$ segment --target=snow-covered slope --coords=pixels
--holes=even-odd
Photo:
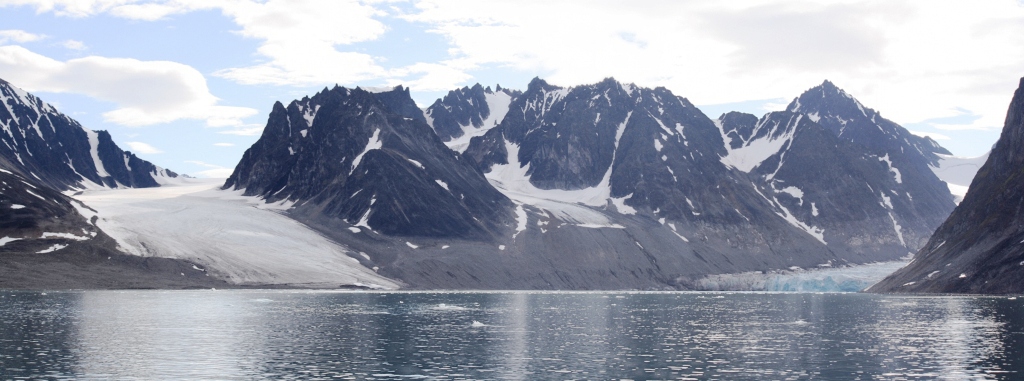
[[[0,168],[5,168],[35,179],[45,185],[61,191],[76,188],[101,187],[155,187],[167,179],[177,177],[174,172],[158,167],[119,148],[106,131],[92,131],[84,128],[77,122],[36,97],[4,81],[0,80],[0,160]]]
[[[489,86],[485,88],[479,84],[472,86],[450,91],[447,95],[424,110],[424,115],[428,123],[449,148],[461,153],[465,151],[473,137],[481,136],[501,122],[508,111],[511,103],[521,92],[508,89],[504,89],[499,86],[493,92]]]
[[[960,157],[942,154],[938,155],[939,159],[936,163],[929,166],[938,178],[946,183],[950,191],[953,195],[957,204],[961,202],[966,194],[975,175],[988,158],[989,154],[987,153],[977,157]]]
[[[157,188],[104,190],[87,190],[75,197],[96,211],[79,207],[79,212],[88,217],[97,216],[97,226],[117,241],[119,249],[134,255],[167,257],[191,261],[213,276],[241,285],[287,285],[322,288],[334,288],[347,285],[358,285],[391,289],[399,285],[361,265],[358,260],[359,254],[328,240],[300,223],[276,212],[291,204],[266,204],[259,198],[242,196],[240,191],[220,191],[221,179],[184,179],[176,183]]]

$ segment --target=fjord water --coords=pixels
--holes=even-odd
[[[485,379],[518,380],[557,379],[841,380],[904,379],[995,380],[1024,378],[1024,301],[1002,297],[892,296],[857,294],[765,293],[715,293],[409,292],[233,291],[136,291],[0,292],[0,379],[135,379],[139,380],[234,379]]]

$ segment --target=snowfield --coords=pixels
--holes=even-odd
[[[241,196],[242,191],[224,191],[219,189],[224,179],[182,179],[158,188],[86,190],[74,197],[98,212],[78,208],[87,219],[98,215],[97,225],[118,242],[119,249],[133,255],[175,258],[195,262],[210,274],[239,285],[286,285],[320,288],[335,288],[345,284],[387,289],[399,288],[398,284],[361,265],[349,255],[351,251],[325,238],[304,225],[277,212],[291,206],[285,203],[267,204],[258,198]]]
[[[952,156],[939,154],[940,159],[937,166],[929,166],[939,179],[945,182],[953,195],[956,203],[960,203],[967,192],[975,175],[988,158],[988,153],[974,158]]]

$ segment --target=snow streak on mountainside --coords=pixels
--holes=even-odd
[[[36,97],[0,79],[0,129],[0,166],[34,179],[45,185],[58,190],[96,186],[113,187],[154,187],[170,178],[178,177],[174,172],[158,167],[116,146],[107,131],[92,131],[84,128],[77,122]]]
[[[34,179],[30,179],[0,168],[0,253],[47,253],[59,251],[73,245],[86,244],[97,236],[99,230],[76,212],[71,200],[59,192],[49,189]]]
[[[480,86],[456,90],[424,111],[416,109],[405,88],[372,92],[336,87],[285,105],[276,103],[260,140],[249,149],[224,186],[288,207],[285,213],[356,252],[365,253],[359,263],[415,288],[695,289],[709,275],[894,261],[920,245],[929,228],[928,205],[952,205],[952,197],[928,169],[927,152],[938,162],[940,146],[924,152],[914,145],[897,146],[917,152],[912,158],[848,139],[816,121],[859,119],[837,112],[777,112],[761,118],[735,113],[713,122],[688,101],[663,88],[642,88],[608,79],[596,84],[563,88],[535,78],[524,92],[488,91]],[[826,106],[846,102],[860,112],[859,103],[835,89],[819,102]],[[917,169],[913,157],[918,157],[932,184],[909,172]],[[845,132],[856,137],[860,121]]]
[[[83,214],[96,217],[97,225],[116,240],[119,249],[131,254],[146,257],[154,256],[187,260],[197,265],[190,272],[202,272],[237,285],[285,285],[320,288],[336,288],[340,286],[361,286],[375,288],[397,288],[398,284],[359,264],[358,254],[328,240],[300,223],[274,212],[289,204],[267,204],[257,198],[240,196],[241,192],[217,190],[220,180],[187,179],[164,187],[145,189],[88,190],[76,197],[92,209],[79,208]]]
[[[513,208],[509,200],[491,187],[481,173],[458,154],[449,150],[427,124],[421,110],[416,107],[407,90],[400,87],[379,93],[336,87],[290,103],[287,108],[279,102],[275,104],[261,138],[248,150],[225,184],[225,188],[244,189],[246,195],[257,195],[272,201],[285,200],[296,202],[296,213],[306,216],[321,216],[342,219],[367,234],[382,233],[393,235],[487,239],[503,229],[511,218]]]
[[[502,88],[498,85],[493,92],[490,87],[484,88],[479,84],[472,86],[450,91],[444,98],[440,99],[424,110],[424,116],[436,133],[448,147],[460,153],[465,151],[469,144],[471,138],[482,135],[500,123],[508,111],[510,103],[522,92]]]
[[[573,217],[562,205],[574,203],[627,215],[637,214],[651,217],[683,243],[689,243],[693,237],[723,253],[742,248],[747,252],[731,254],[730,259],[754,254],[764,260],[772,256],[770,247],[778,241],[791,243],[789,260],[862,261],[878,252],[854,253],[841,259],[826,246],[819,230],[796,222],[782,206],[762,196],[746,177],[729,170],[719,159],[727,155],[719,128],[689,102],[662,88],[646,89],[619,83],[611,79],[592,85],[563,88],[535,79],[524,93],[514,101],[501,124],[481,137],[474,139],[465,154],[480,166],[494,185],[515,201],[579,226],[621,227],[613,221]],[[746,234],[722,234],[732,229],[743,230]],[[893,253],[882,253],[883,258],[893,259]]]
[[[916,136],[897,124],[882,117],[878,112],[863,105],[849,94],[825,80],[821,85],[808,90],[789,104],[787,111],[804,114],[842,140],[855,144],[886,163],[906,194],[915,199],[916,209],[920,211],[932,211],[934,215],[925,217],[930,226],[937,227],[955,205],[948,189],[932,172],[930,166],[938,164],[941,155],[952,155],[930,138]]]
[[[941,166],[949,153],[930,139],[918,137],[866,107],[844,91],[825,81],[794,100],[786,111],[770,113],[759,119],[752,115],[729,112],[716,121],[725,144],[726,153],[721,159],[724,164],[750,174],[761,195],[776,207],[776,211],[788,221],[838,249],[837,245],[847,246],[852,251],[889,252],[893,259],[917,250],[954,207],[949,188],[932,172],[932,166]]]
[[[910,194],[900,172],[891,166],[888,156],[879,157],[865,152],[861,146],[837,137],[805,115],[784,111],[770,113],[753,123],[753,115],[734,113],[725,114],[718,122],[724,136],[732,142],[727,147],[729,153],[721,161],[750,174],[761,195],[777,208],[776,212],[793,224],[804,229],[836,249],[844,247],[851,251],[886,253],[897,258],[917,249],[932,231],[927,218],[941,218],[915,204],[918,199]]]
[[[871,289],[876,292],[999,293],[1024,293],[1024,201],[1024,106],[1024,77],[1010,104],[1002,133],[987,159],[972,181],[964,199],[937,230],[908,266],[898,271]]]

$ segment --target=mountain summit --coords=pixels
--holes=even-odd
[[[324,90],[313,96],[293,101],[286,107],[279,102],[275,103],[262,136],[245,154],[225,184],[224,188],[245,189],[245,194],[264,197],[269,201],[295,202],[302,215],[344,219],[358,229],[403,236],[484,238],[501,229],[505,220],[511,215],[512,203],[489,185],[482,175],[467,161],[446,147],[428,125],[406,89],[399,86],[392,90],[375,93],[359,88],[351,89],[340,87]]]
[[[154,187],[170,178],[178,177],[176,173],[159,167],[139,158],[130,152],[122,151],[112,140],[110,134],[105,131],[94,131],[84,128],[77,122],[35,96],[24,91],[0,79],[0,114],[0,168],[5,168],[58,190],[65,190],[89,186],[122,187]]]

